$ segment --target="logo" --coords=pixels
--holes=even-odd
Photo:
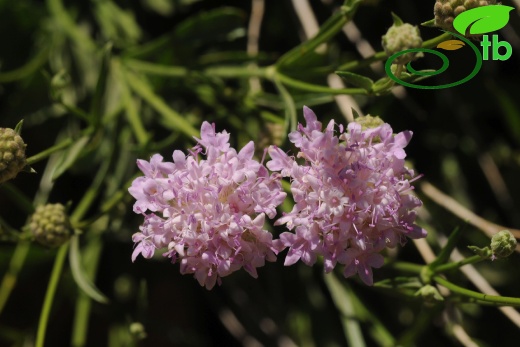
[[[417,48],[405,50],[392,55],[387,60],[385,66],[385,70],[388,76],[395,82],[407,87],[422,89],[441,89],[453,87],[464,83],[473,78],[480,70],[484,60],[497,60],[504,61],[510,58],[512,54],[512,47],[507,41],[499,41],[498,35],[484,35],[480,44],[482,50],[464,36],[471,35],[480,35],[492,32],[502,28],[509,22],[509,13],[514,7],[498,5],[480,7],[468,10],[463,12],[456,17],[453,23],[454,28],[459,33],[449,32],[459,40],[449,40],[439,43],[436,48],[447,50],[456,50],[468,46],[473,50],[476,58],[475,66],[471,73],[460,80],[450,83],[433,86],[416,84],[403,80],[396,76],[391,70],[392,62],[401,55],[413,52],[431,53],[439,57],[442,61],[442,66],[436,70],[416,70],[411,66],[411,62],[406,65],[408,72],[414,77],[428,77],[437,75],[447,70],[449,66],[449,58],[443,53],[432,49],[422,48]]]

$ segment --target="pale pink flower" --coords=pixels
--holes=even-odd
[[[414,208],[421,206],[421,201],[412,194],[414,172],[404,167],[405,147],[411,139],[412,132],[406,131],[394,135],[391,126],[385,123],[375,128],[363,130],[361,125],[354,122],[349,124],[346,132],[339,125],[339,134],[335,135],[335,123],[331,121],[324,130],[311,109],[304,107],[305,126],[299,124],[298,130],[289,134],[289,139],[299,149],[295,159],[275,146],[269,148],[271,160],[265,164],[271,171],[278,171],[285,177],[291,177],[291,190],[295,203],[293,210],[278,219],[274,225],[285,224],[291,232],[284,232],[276,242],[289,249],[284,265],[292,265],[300,259],[308,265],[313,265],[319,255],[324,258],[325,271],[330,273],[337,263],[344,265],[345,278],[357,274],[368,286],[373,283],[371,269],[381,267],[384,259],[379,253],[386,247],[393,247],[409,238],[425,238],[426,232],[415,224],[416,213]]]
[[[263,266],[266,261],[274,261],[280,248],[272,241],[272,234],[264,229],[265,216],[275,218],[276,208],[287,196],[281,189],[280,174],[270,174],[262,164],[253,159],[254,145],[251,141],[238,152],[229,146],[229,134],[225,132],[217,133],[214,125],[204,122],[201,128],[201,137],[188,156],[177,150],[173,152],[173,162],[164,162],[159,154],[153,155],[150,161],[138,160],[138,166],[145,175],[135,179],[128,192],[136,198],[134,212],[145,215],[144,223],[133,237],[136,246],[132,256],[133,261],[140,253],[146,258],[151,258],[156,250],[163,250],[165,256],[170,258],[173,263],[180,262],[180,270],[182,274],[192,273],[200,284],[210,289],[224,277],[242,268],[257,278],[257,268]],[[205,155],[205,159],[198,158]]]

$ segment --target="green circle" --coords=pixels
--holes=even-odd
[[[430,86],[418,85],[403,81],[392,73],[391,68],[392,62],[399,56],[411,52],[423,52],[435,54],[443,59],[443,64],[441,68],[432,72],[420,72],[412,68],[409,62],[407,65],[407,69],[411,72],[421,76],[432,76],[443,72],[449,67],[449,61],[445,54],[426,48],[420,48],[405,50],[397,53],[389,57],[385,64],[385,70],[388,76],[394,81],[407,87],[422,89],[441,89],[453,87],[465,83],[475,76],[480,70],[482,66],[482,55],[477,47],[463,36],[455,33],[450,32],[450,33],[463,41],[473,49],[477,60],[474,68],[470,74],[464,78],[458,81],[446,84],[435,86]]]
[[[432,71],[426,71],[424,72],[416,70],[411,66],[411,62],[410,61],[407,65],[407,70],[411,73],[421,76],[433,76],[441,73],[447,70],[449,66],[449,60],[446,55],[440,52],[434,50],[428,49],[419,49],[421,53],[422,52],[431,53],[438,56],[442,59],[443,63],[443,65],[438,70]],[[418,51],[416,50],[418,49],[410,49],[406,51],[403,52],[405,52]]]

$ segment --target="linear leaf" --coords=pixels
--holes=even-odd
[[[85,135],[76,141],[63,155],[61,161],[56,168],[53,174],[52,179],[53,181],[60,177],[60,176],[74,164],[81,152],[90,139],[90,137]]]
[[[367,77],[361,75],[346,71],[336,71],[336,74],[340,76],[342,78],[348,83],[357,87],[363,88],[364,89],[368,91],[372,89],[374,82],[373,80]]]
[[[81,255],[79,247],[79,235],[73,235],[70,241],[71,243],[71,247],[69,253],[69,260],[72,273],[73,277],[79,288],[81,288],[87,296],[100,303],[109,303],[109,299],[100,291],[86,275],[84,270],[81,265]]]

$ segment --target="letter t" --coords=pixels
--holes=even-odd
[[[489,48],[491,45],[491,43],[488,38],[488,35],[484,35],[483,38],[482,42],[479,44],[482,46],[483,56],[483,60],[488,60],[489,56]]]

